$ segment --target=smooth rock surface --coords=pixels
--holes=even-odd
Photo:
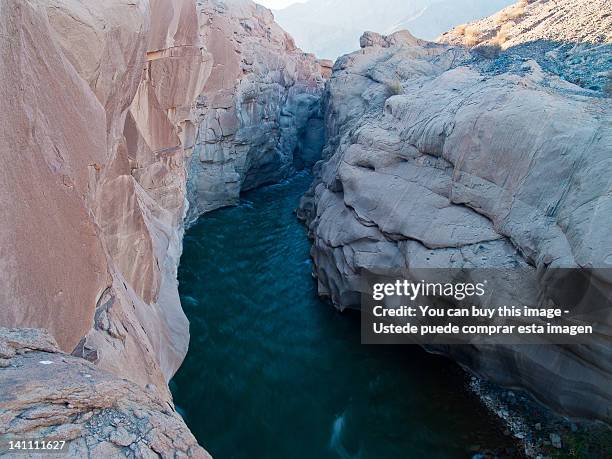
[[[299,215],[306,220],[313,242],[312,254],[320,294],[329,297],[338,308],[359,307],[361,281],[366,272],[407,276],[416,267],[482,268],[502,267],[535,272],[557,267],[611,267],[612,243],[607,230],[612,223],[611,172],[612,131],[610,106],[601,89],[591,90],[569,83],[524,55],[532,44],[527,36],[520,55],[513,54],[513,47],[492,59],[475,50],[417,40],[405,31],[386,37],[367,32],[362,38],[362,50],[338,59],[325,98],[327,137],[323,160],[314,167],[318,178],[302,200]],[[571,416],[610,419],[610,334],[602,344],[590,346],[445,346],[429,350],[445,353],[479,375],[504,385],[524,388],[555,409]],[[496,285],[518,303],[533,300],[529,286],[516,290],[517,278],[495,278]],[[556,25],[562,31],[577,18],[568,12],[573,1],[555,2],[568,8],[565,26]],[[602,291],[612,292],[611,278],[597,279]],[[592,14],[590,24],[605,20],[603,7]],[[547,8],[546,2],[536,2],[528,6],[536,16],[535,8]],[[606,69],[594,66],[592,74]],[[523,65],[504,65],[516,61]]]
[[[187,352],[189,325],[180,307],[175,270],[180,256],[186,188],[186,161],[195,140],[195,101],[209,75],[212,61],[201,45],[195,4],[189,0],[113,1],[32,0],[2,2],[1,34],[12,38],[1,42],[0,93],[12,110],[2,112],[0,123],[3,134],[0,149],[6,162],[2,170],[2,274],[1,325],[47,328],[57,340],[62,350],[85,358],[114,373],[143,385],[153,384],[170,399],[167,383]]]
[[[176,278],[190,193],[192,218],[202,212],[235,201],[240,190],[278,180],[318,159],[324,135],[319,97],[332,64],[302,53],[275,23],[269,11],[249,1],[141,0],[6,0],[0,4],[0,95],[8,109],[0,111],[0,263],[0,326],[46,329],[64,352],[76,358],[61,357],[67,365],[49,388],[60,399],[83,384],[73,369],[93,363],[129,406],[150,402],[135,396],[139,390],[149,389],[173,411],[167,383],[182,362],[189,344],[189,326],[180,304]],[[142,432],[125,429],[104,437],[116,446],[105,443],[91,455],[106,458],[123,452],[114,448],[132,446]],[[14,390],[5,384],[20,376],[9,360],[12,356],[0,356],[0,393]],[[192,450],[169,442],[161,447],[179,455]],[[181,425],[166,436],[182,442]],[[24,397],[34,389],[23,382]]]

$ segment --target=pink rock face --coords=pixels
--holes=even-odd
[[[0,256],[0,326],[47,328],[62,349],[143,386],[150,385],[165,399],[170,399],[167,383],[185,357],[189,340],[188,323],[180,305],[176,274],[182,248],[183,223],[187,210],[187,170],[199,135],[210,148],[205,152],[198,148],[197,163],[208,154],[216,155],[212,167],[204,171],[223,187],[221,195],[235,197],[248,174],[252,187],[271,179],[255,170],[272,157],[282,166],[283,175],[292,170],[290,153],[297,147],[298,131],[280,127],[281,112],[306,124],[312,107],[316,109],[324,81],[320,73],[332,66],[296,49],[292,39],[274,23],[271,12],[247,0],[233,2],[181,0],[10,0],[0,3],[0,32],[3,39],[0,43],[0,95],[9,109],[0,112],[1,195]],[[199,175],[195,180],[195,214],[218,205]],[[223,167],[226,152],[231,158],[231,167]]]
[[[97,299],[110,280],[103,247],[91,210],[102,166],[107,158],[106,112],[88,85],[69,62],[60,45],[50,38],[54,33],[46,15],[43,2],[9,0],[0,4],[0,33],[3,38],[0,43],[0,94],[5,108],[0,113],[0,149],[3,165],[0,169],[0,220],[1,273],[0,282],[0,323],[13,326],[24,325],[43,327],[51,331],[63,349],[71,351],[91,326]]]
[[[201,43],[195,1],[61,0],[33,0],[24,2],[11,0],[0,5],[2,36],[13,37],[0,43],[0,95],[13,109],[0,115],[2,157],[11,166],[2,168],[2,221],[0,228],[2,259],[0,324],[11,326],[33,326],[49,329],[62,348],[143,385],[151,382],[168,399],[167,382],[183,359],[188,346],[188,322],[182,312],[177,290],[176,269],[180,255],[186,190],[185,161],[195,141],[194,101],[203,89],[213,63]]]
[[[199,40],[198,21],[194,2],[152,1],[151,6],[151,29],[140,81],[133,94],[132,102],[120,118],[122,136],[115,152],[113,164],[101,182],[95,211],[113,269],[114,277],[107,308],[108,327],[97,323],[80,344],[85,355],[95,348],[98,363],[143,384],[152,382],[166,393],[166,383],[178,368],[187,350],[189,337],[187,321],[182,311],[177,289],[176,272],[180,256],[186,189],[185,161],[194,142],[194,125],[197,121],[192,108],[210,73],[211,63]],[[118,337],[108,332],[108,328],[127,330]],[[133,358],[146,363],[134,372]]]

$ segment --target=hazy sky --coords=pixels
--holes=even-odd
[[[303,3],[307,0],[255,0],[255,2],[263,5],[271,9],[281,9],[295,3]]]

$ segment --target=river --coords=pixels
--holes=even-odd
[[[208,213],[186,232],[179,274],[181,301],[191,324],[190,352],[171,384],[176,405],[200,443],[217,459],[349,459],[461,458],[475,455],[470,451],[512,446],[511,440],[502,434],[503,429],[466,389],[467,376],[457,365],[442,357],[428,354],[416,346],[361,346],[358,313],[340,313],[317,297],[305,227],[297,221],[293,212],[312,178],[303,172],[282,183],[246,193],[238,206]]]

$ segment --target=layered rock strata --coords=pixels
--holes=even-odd
[[[324,101],[328,140],[322,161],[316,165],[316,181],[301,203],[299,214],[307,222],[313,242],[312,255],[320,294],[328,297],[338,308],[359,307],[362,279],[369,273],[408,276],[414,268],[507,268],[542,274],[556,267],[612,268],[612,241],[608,233],[612,211],[611,186],[612,114],[601,84],[579,86],[559,77],[551,66],[538,63],[542,48],[527,31],[520,51],[510,48],[489,54],[459,46],[421,41],[402,31],[386,37],[367,32],[361,39],[362,50],[345,56],[336,62]],[[429,348],[449,355],[477,374],[506,386],[523,387],[558,411],[574,416],[609,420],[612,396],[609,381],[612,376],[610,334],[597,346],[453,346]],[[520,305],[529,289],[516,289],[516,278],[496,278],[497,286]],[[603,2],[589,2],[590,19],[585,24],[608,22]],[[576,72],[602,73],[606,68],[593,66],[597,59],[577,62]],[[547,16],[548,2],[538,1],[527,5],[530,16]],[[612,278],[597,278],[600,290],[612,293]],[[568,21],[557,29],[568,27],[575,16],[554,16],[554,21]],[[577,3],[569,0],[553,3],[562,9]],[[598,52],[608,41],[600,45],[586,44]]]

